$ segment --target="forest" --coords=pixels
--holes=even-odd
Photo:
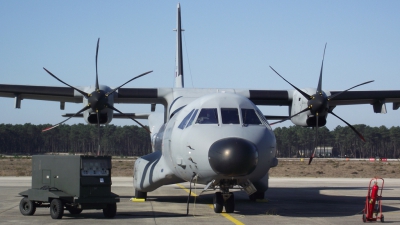
[[[80,153],[85,154],[97,152],[97,127],[92,125],[77,124],[73,125],[62,125],[49,131],[41,133],[41,130],[52,125],[48,124],[34,125],[27,123],[14,125],[10,124],[0,124],[0,154],[7,155],[29,155],[49,153],[67,153],[71,154]],[[372,127],[364,125],[353,125],[364,137],[366,141],[364,142],[348,127],[337,126],[334,130],[330,131],[325,127],[318,128],[318,141],[317,146],[325,146],[333,147],[332,154],[333,157],[365,158],[375,157],[388,158],[400,158],[400,127],[396,127],[386,128],[385,126],[377,127]],[[105,125],[100,128],[101,138],[100,142],[102,155],[127,156],[141,156],[151,152],[150,136],[146,130],[137,126],[125,126]],[[274,128],[274,130],[277,141],[277,157],[300,157],[299,152],[306,150],[312,150],[315,146],[315,130],[311,128],[307,128],[296,126]],[[309,153],[304,156],[309,157]]]
[[[360,158],[369,158],[373,157],[386,158],[399,158],[400,154],[400,127],[394,127],[388,128],[384,126],[376,127],[372,127],[365,125],[354,125],[355,128],[364,136],[365,142],[359,138],[357,134],[347,126],[345,127],[338,126],[333,130],[331,131],[325,127],[318,128],[318,141],[317,146],[326,146],[333,147],[332,156],[335,157]],[[315,137],[316,133],[314,129],[297,126],[291,126],[289,127],[278,128],[274,129],[277,141],[277,157],[298,157],[300,151],[314,149],[315,143]],[[309,157],[309,153],[306,157]]]
[[[81,124],[69,125],[61,125],[47,132],[40,132],[45,128],[53,126],[49,124],[39,125],[34,125],[27,123],[23,125],[0,124],[0,154],[11,155],[29,155],[49,153],[65,153],[74,154],[79,153],[84,154],[97,153],[98,147],[98,142],[97,137],[98,133],[97,126]],[[147,154],[151,152],[151,146],[149,134],[145,129],[137,126],[124,126],[106,125],[100,127],[100,137],[101,155],[128,156],[138,156]]]

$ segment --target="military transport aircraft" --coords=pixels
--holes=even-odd
[[[15,98],[15,107],[20,108],[22,99],[33,99],[60,102],[60,106],[63,110],[66,102],[83,103],[83,108],[74,114],[67,114],[67,119],[43,131],[46,131],[56,127],[72,117],[83,117],[87,123],[100,125],[110,123],[113,117],[119,116],[134,119],[146,117],[149,123],[153,152],[138,159],[134,167],[134,187],[137,198],[146,198],[148,193],[164,185],[188,181],[207,185],[205,189],[217,189],[213,200],[215,213],[221,213],[224,207],[226,212],[233,212],[235,208],[234,194],[229,190],[238,185],[249,195],[251,200],[263,199],[268,186],[268,170],[278,164],[276,153],[277,148],[275,136],[268,121],[269,117],[262,114],[257,105],[289,106],[289,115],[280,117],[281,121],[290,119],[296,125],[317,128],[325,125],[328,113],[336,116],[349,126],[363,139],[362,135],[352,126],[334,113],[333,109],[337,106],[355,104],[372,104],[375,113],[386,113],[385,103],[392,102],[394,111],[400,107],[400,91],[349,91],[350,89],[373,81],[366,82],[343,91],[330,91],[322,89],[323,58],[317,88],[308,88],[300,89],[290,83],[271,67],[273,71],[292,86],[294,90],[272,90],[188,88],[184,87],[182,55],[180,6],[178,3],[177,24],[177,65],[175,77],[175,88],[128,88],[123,86],[132,81],[151,72],[147,72],[133,78],[120,86],[113,88],[104,85],[100,85],[97,72],[98,42],[96,52],[96,80],[94,86],[74,87],[66,83],[44,67],[44,70],[67,87],[16,85],[0,84],[0,97]],[[114,103],[140,104],[151,104],[152,112],[144,115],[126,114],[114,107]],[[164,105],[164,112],[158,113],[153,110],[156,104]],[[114,115],[114,110],[120,114]]]

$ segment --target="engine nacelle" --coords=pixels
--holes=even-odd
[[[111,122],[113,117],[114,110],[109,108],[103,108],[99,113],[99,124],[107,124]],[[91,109],[89,109],[83,112],[84,121],[90,124],[96,124],[98,123],[97,112],[96,112]],[[107,99],[107,103],[112,106],[114,105],[114,93],[110,95],[109,95]],[[99,85],[99,89],[105,92],[108,92],[112,90],[110,87],[103,85]],[[85,93],[91,93],[95,91],[95,87],[91,86],[84,88]],[[83,105],[85,106],[89,104],[88,100],[84,96],[83,101]]]
[[[293,95],[292,104],[290,108],[289,109],[289,116],[294,115],[307,108],[308,106],[308,99],[304,97],[301,93],[296,90],[294,90]],[[316,117],[314,117],[310,111],[306,111],[296,116],[291,118],[291,120],[293,124],[305,127],[315,127],[316,125]],[[318,121],[318,126],[320,127],[325,125],[327,121],[328,120],[326,120],[328,112],[323,114],[319,114]],[[316,93],[316,89],[314,88],[304,88],[306,89],[301,89],[301,90],[310,95],[312,95]],[[324,93],[328,96],[332,94],[328,91]]]

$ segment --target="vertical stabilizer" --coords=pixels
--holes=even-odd
[[[184,87],[183,68],[182,46],[182,31],[185,31],[181,29],[181,18],[180,5],[178,2],[177,9],[177,30],[176,28],[177,36],[177,49],[176,62],[175,81],[175,87],[182,88]]]

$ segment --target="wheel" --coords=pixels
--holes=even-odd
[[[27,197],[25,197],[21,199],[19,207],[20,209],[21,214],[23,214],[25,216],[32,215],[34,214],[36,210],[36,206],[34,202],[29,200]]]
[[[367,220],[365,213],[363,213],[362,220],[364,223],[368,221]]]
[[[81,213],[82,211],[82,209],[79,209],[75,207],[68,207],[67,210],[68,210],[70,214],[76,215]]]
[[[384,220],[384,216],[382,215],[380,219],[380,220],[383,224]]]
[[[231,196],[225,201],[225,209],[226,213],[233,213],[235,208],[234,194],[231,192],[230,191]]]
[[[264,199],[264,192],[260,192],[258,191],[254,193],[250,195],[249,194],[249,199],[252,201],[256,201],[258,199]]]
[[[221,192],[216,192],[214,195],[213,201],[214,211],[216,213],[221,213],[223,208],[224,202]]]
[[[135,197],[139,199],[145,199],[146,201],[147,196],[147,192],[143,192],[135,190]]]
[[[116,203],[111,203],[113,204],[107,204],[107,207],[103,209],[103,215],[107,218],[114,218],[116,214],[117,208]]]
[[[54,199],[51,201],[50,208],[50,214],[53,219],[61,219],[64,213],[64,207],[63,202],[59,199]]]

